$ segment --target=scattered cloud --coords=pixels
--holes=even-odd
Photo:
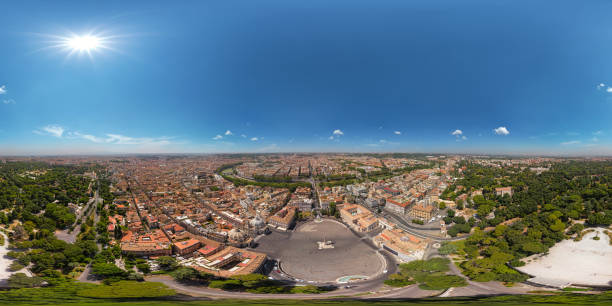
[[[573,141],[562,142],[561,145],[570,145],[579,144],[582,142],[578,140],[571,140]]]
[[[247,135],[243,134],[239,135],[243,138],[247,138]]]
[[[58,125],[52,124],[53,125],[48,125],[38,130],[34,130],[34,133],[41,135],[48,135],[59,138],[62,138],[63,134],[64,134],[65,130],[64,128]]]
[[[597,85],[597,90],[604,90],[608,93],[612,93],[612,87],[611,87],[608,85],[604,83],[601,83]]]
[[[463,136],[463,131],[459,129],[455,129],[451,134],[452,135],[454,135],[457,142],[463,141],[467,140],[467,138],[464,134]]]
[[[68,138],[80,138],[84,139],[97,143],[103,143],[107,141],[103,138],[102,138],[87,134],[82,134],[78,132],[69,132],[67,135]]]
[[[393,133],[396,135],[401,135],[401,131],[394,131]]]
[[[253,141],[257,141],[260,139],[257,137],[253,137],[249,140]]]
[[[463,134],[462,130],[457,129],[450,134],[457,136],[458,136]]]
[[[223,138],[224,137],[218,134],[219,135],[217,135],[211,139],[215,140],[219,140]]]
[[[170,144],[171,137],[166,137],[150,138],[146,137],[140,138],[132,137],[116,134],[106,134],[107,138],[104,139],[105,143],[121,144],[126,145],[163,145]]]
[[[64,127],[57,125],[48,125],[32,132],[41,135],[46,135],[66,139],[81,139],[90,141],[95,143],[104,144],[131,145],[163,145],[170,144],[171,137],[132,137],[119,134],[105,134],[104,137],[100,137],[89,134],[85,134],[77,131],[67,131]]]
[[[590,140],[593,142],[598,142],[599,140],[599,138],[595,136],[596,137],[591,138]]]
[[[593,132],[593,135],[603,135],[603,131],[602,130],[598,130],[598,131]]]
[[[334,138],[333,134],[332,136],[329,136],[329,140],[333,140]]]
[[[499,126],[501,127],[496,128],[493,130],[496,135],[508,135],[510,134],[509,130],[505,127],[503,126]]]
[[[8,104],[16,104],[15,100],[11,99],[5,99],[4,101],[3,99],[3,104],[7,105]]]
[[[341,136],[344,135],[343,131],[339,130],[341,129],[337,129],[335,130],[334,130],[332,134],[337,136]]]
[[[380,140],[379,141],[379,142],[385,144],[383,143],[387,143],[387,140],[382,139]]]
[[[226,136],[229,136],[234,134],[229,130],[228,129],[225,133]]]
[[[105,137],[100,137],[89,134],[85,134],[78,132],[68,132],[65,134],[65,138],[72,139],[82,139],[90,141],[95,143],[106,144],[129,145],[161,145],[170,144],[171,137],[159,137],[155,138],[151,137],[132,137],[119,134],[105,134]]]
[[[6,94],[7,90],[6,89],[6,85],[2,85],[1,87],[0,85],[0,94]]]

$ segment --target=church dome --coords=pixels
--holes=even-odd
[[[240,230],[236,228],[230,230],[228,235],[229,239],[230,239],[237,242],[241,242],[245,240],[246,240],[247,236],[246,233],[245,233]]]
[[[254,228],[259,229],[265,226],[265,222],[261,219],[259,215],[258,214],[255,218],[250,221],[250,225]]]

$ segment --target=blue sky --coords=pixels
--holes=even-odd
[[[612,41],[612,1],[455,1],[426,0],[420,1],[223,1],[106,1],[102,4],[91,1],[18,1],[3,4],[0,23],[0,154],[51,154],[173,152],[394,151],[421,152],[573,154],[612,154]],[[57,48],[58,39],[90,33],[104,39],[105,49],[92,50],[92,56]]]

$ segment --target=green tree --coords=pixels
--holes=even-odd
[[[173,270],[177,268],[178,264],[175,258],[168,256],[162,256],[156,259],[156,260],[162,270],[169,271]]]

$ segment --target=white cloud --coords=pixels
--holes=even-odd
[[[243,134],[241,134],[242,139],[243,138],[247,138],[247,135]]]
[[[501,127],[496,128],[493,130],[496,135],[505,135],[503,136],[510,134],[509,130],[505,127],[503,126],[499,126]]]
[[[226,136],[229,136],[234,134],[229,130],[228,129],[225,133]]]
[[[464,134],[463,136],[463,131],[459,129],[455,129],[451,134],[452,135],[454,135],[457,142],[459,142],[467,140],[467,138]]]
[[[608,85],[604,83],[601,83],[597,85],[597,90],[604,90],[608,93],[612,93],[612,87],[611,87]]]
[[[401,131],[394,131],[393,133],[396,135],[401,135]]]
[[[337,129],[335,130],[334,130],[332,134],[337,136],[341,136],[344,135],[343,131],[339,130],[341,129]]]
[[[598,137],[595,137],[591,138],[591,141],[594,142],[598,142],[599,140],[599,138]]]
[[[382,139],[378,141],[381,143],[387,143],[387,140]]]
[[[107,138],[103,140],[106,143],[118,144],[123,145],[163,145],[170,144],[170,137],[159,137],[155,138],[143,137],[132,137],[116,134],[106,134]],[[98,138],[90,138],[95,136],[88,135],[84,135],[89,137],[84,139],[100,139]]]
[[[0,94],[6,94],[7,90],[6,89],[6,85],[2,85],[1,87],[0,85]]]
[[[211,139],[215,140],[219,140],[223,138],[223,136],[219,135],[217,135]]]
[[[6,99],[8,100],[3,100],[3,104],[16,104],[15,100],[11,99]]]
[[[103,145],[138,145],[138,148],[146,148],[150,149],[154,147],[160,149],[159,147],[171,144],[177,144],[171,141],[174,137],[168,137],[164,136],[160,137],[132,137],[119,134],[106,134],[102,137],[100,137],[75,131],[69,131],[63,127],[58,125],[49,125],[33,131],[35,134],[55,137],[70,140],[80,139]]]
[[[570,145],[579,144],[582,142],[578,140],[574,140],[572,141],[562,142],[561,145]]]
[[[260,139],[257,137],[253,137],[249,140],[253,141],[257,141]]]
[[[102,143],[106,142],[106,139],[102,138],[87,134],[82,134],[78,132],[68,132],[67,134],[67,138],[80,138],[84,139],[97,143]]]
[[[593,132],[593,135],[602,135],[603,133],[603,131],[602,130],[598,130],[598,131]]]
[[[332,136],[329,136],[329,140],[333,140],[334,138],[333,134]]]
[[[42,135],[50,135],[54,137],[61,138],[66,130],[64,128],[58,125],[48,125],[38,130],[33,131],[37,134]]]

